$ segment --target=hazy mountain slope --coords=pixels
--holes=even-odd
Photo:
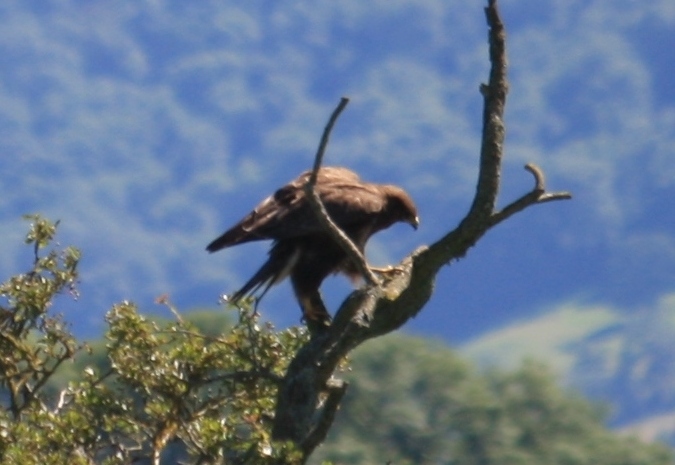
[[[651,308],[631,309],[617,309],[568,304],[530,320],[488,333],[462,347],[462,352],[484,366],[512,367],[524,358],[541,360],[551,365],[564,383],[578,388],[591,397],[608,403],[611,407],[611,422],[614,426],[640,432],[645,438],[672,437],[675,426],[675,321],[675,294],[663,298]]]

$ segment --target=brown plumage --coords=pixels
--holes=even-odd
[[[262,201],[253,211],[207,246],[207,250],[211,252],[242,243],[261,240],[273,240],[268,259],[247,283],[229,299],[235,303],[246,295],[250,295],[264,287],[261,297],[271,286],[290,276],[294,291],[306,319],[328,322],[329,317],[320,297],[319,288],[324,279],[332,273],[343,273],[354,279],[359,277],[358,270],[348,259],[342,248],[330,238],[317,219],[306,198],[303,188],[311,174],[307,171]],[[320,168],[315,189],[334,223],[347,234],[362,253],[369,238],[378,231],[385,229],[397,222],[406,222],[417,228],[418,220],[416,207],[407,193],[397,186],[372,184],[361,181],[357,174],[345,168],[337,167]]]

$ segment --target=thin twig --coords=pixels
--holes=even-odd
[[[536,192],[542,195],[545,191],[545,179],[543,171],[538,166],[533,163],[529,163],[524,166],[524,169],[531,173],[535,179],[535,186],[532,192]]]
[[[332,129],[337,119],[349,102],[349,98],[345,97],[342,97],[338,105],[332,114],[325,128],[316,154],[312,172],[310,176],[309,183],[313,187],[317,181],[318,172],[322,164],[325,152]]]
[[[314,167],[308,180],[304,187],[305,193],[312,209],[319,222],[330,236],[345,252],[350,260],[357,266],[367,285],[372,286],[377,285],[379,282],[375,274],[369,268],[363,255],[348,236],[332,221],[315,188],[318,177],[318,173],[320,169],[331,131],[338,117],[349,102],[349,98],[343,97],[339,104],[333,112],[325,128],[315,157]]]

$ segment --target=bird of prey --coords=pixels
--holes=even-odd
[[[304,187],[312,173],[307,171],[262,201],[240,221],[208,245],[206,249],[210,252],[252,241],[273,240],[268,259],[245,285],[227,299],[234,303],[264,287],[258,301],[271,286],[289,277],[305,320],[327,324],[331,321],[321,298],[319,288],[325,278],[331,274],[342,273],[357,282],[361,274],[341,246],[332,239],[318,220],[305,195]],[[392,185],[383,185],[363,182],[354,171],[341,167],[324,167],[319,170],[315,189],[332,221],[347,235],[362,254],[370,236],[398,222],[407,222],[416,229],[419,223],[416,206],[410,197],[402,188]]]

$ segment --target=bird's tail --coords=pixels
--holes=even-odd
[[[228,297],[228,301],[235,304],[243,298],[249,296],[256,294],[260,289],[264,287],[263,291],[257,298],[258,303],[269,289],[273,285],[281,281],[287,277],[293,268],[299,257],[299,251],[288,244],[276,243],[270,251],[270,255],[268,259],[252,278],[248,280],[244,286],[232,295]]]
[[[228,302],[236,305],[243,297],[254,295],[260,288],[264,286],[264,290],[258,297],[258,301],[262,298],[269,289],[276,281],[275,277],[277,273],[275,271],[270,265],[270,260],[264,264],[245,285],[229,297],[228,295]]]

